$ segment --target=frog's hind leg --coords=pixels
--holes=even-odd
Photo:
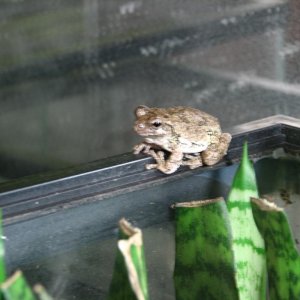
[[[183,160],[182,165],[186,165],[187,166],[191,169],[194,169],[203,165],[203,163],[202,158],[200,153],[198,153],[194,155],[185,154],[184,156],[185,160]]]
[[[202,158],[205,165],[213,165],[220,161],[227,153],[228,148],[232,137],[229,133],[223,133],[220,137],[218,143],[212,143],[206,150],[201,153]]]

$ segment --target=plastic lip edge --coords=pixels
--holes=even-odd
[[[191,174],[191,170],[183,168],[178,172],[172,175],[165,175],[155,170],[149,171],[144,169],[145,162],[152,160],[149,158],[135,158],[130,155],[124,155],[122,159],[113,160],[112,158],[106,159],[112,162],[117,161],[117,164],[108,165],[104,163],[105,167],[71,176],[63,177],[59,179],[5,192],[0,194],[0,205],[3,209],[4,219],[5,223],[9,223],[24,219],[41,216],[48,213],[53,213],[60,209],[64,209],[85,203],[89,203],[89,199],[96,201],[124,192],[132,191],[136,189],[141,189],[152,184],[161,184]],[[295,118],[282,115],[277,115],[236,126],[228,130],[233,136],[233,139],[228,154],[229,159],[235,161],[239,160],[244,140],[248,140],[249,149],[250,155],[258,156],[265,152],[271,151],[279,147],[284,147],[287,139],[287,135],[296,131],[299,135],[300,127],[300,120]],[[225,165],[224,160],[208,169],[218,169]],[[300,149],[300,139],[288,144]],[[208,168],[201,169],[205,172]],[[288,127],[291,130],[283,130]],[[201,172],[200,168],[196,172]]]

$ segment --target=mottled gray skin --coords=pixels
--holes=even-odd
[[[227,151],[232,136],[228,133],[222,133],[218,119],[204,112],[197,109],[182,106],[167,108],[151,108],[144,106],[138,106],[135,111],[136,121],[134,125],[134,129],[139,135],[145,137],[144,142],[139,144],[134,147],[134,154],[142,152],[151,156],[155,159],[156,163],[146,165],[147,170],[155,168],[166,174],[174,173],[181,165],[187,165],[192,169],[204,165],[213,165],[220,161]],[[165,152],[161,150],[165,150],[171,154],[165,159]]]

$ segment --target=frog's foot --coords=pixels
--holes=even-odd
[[[151,146],[150,144],[145,143],[141,143],[136,145],[133,147],[133,152],[134,154],[138,154],[142,152],[146,154],[149,154]]]
[[[182,163],[182,159],[183,155],[184,154],[175,152],[170,154],[170,157],[167,159],[165,159],[165,154],[163,151],[159,151],[155,152],[154,150],[150,150],[149,153],[155,160],[157,164],[148,164],[146,165],[146,169],[157,169],[166,174],[171,174],[175,172],[179,167]]]
[[[147,154],[148,154],[153,157],[153,158],[156,162],[156,164],[146,164],[146,169],[150,170],[151,169],[157,169],[159,165],[161,165],[165,163],[165,153],[162,151],[157,151],[157,152],[153,150],[149,150]]]
[[[214,143],[209,146],[207,150],[203,151],[201,154],[203,161],[205,165],[213,165],[220,161],[227,153],[228,148],[231,140],[232,138],[230,134],[228,133],[224,133],[220,136],[219,141],[219,143]]]
[[[186,165],[187,166],[191,169],[194,169],[203,165],[202,158],[199,152],[197,155],[192,155],[186,154],[185,153],[184,158],[188,159],[187,160],[183,160],[182,165]]]

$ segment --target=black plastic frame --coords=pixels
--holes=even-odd
[[[181,177],[190,175],[192,171],[198,173],[200,169],[192,170],[182,167],[174,175],[165,175],[156,170],[146,170],[143,166],[152,159],[141,155],[126,154],[106,159],[76,168],[65,170],[58,173],[51,173],[44,175],[39,175],[14,181],[7,184],[1,188],[8,190],[0,193],[0,205],[3,209],[4,223],[9,224],[56,212],[56,211],[112,197],[118,195],[175,180]],[[282,115],[278,115],[237,126],[229,130],[233,137],[227,156],[219,163],[211,167],[202,167],[200,172],[219,168],[239,160],[241,154],[244,141],[248,141],[249,151],[252,158],[259,157],[269,154],[276,148],[282,148],[288,152],[300,152],[300,120]]]

